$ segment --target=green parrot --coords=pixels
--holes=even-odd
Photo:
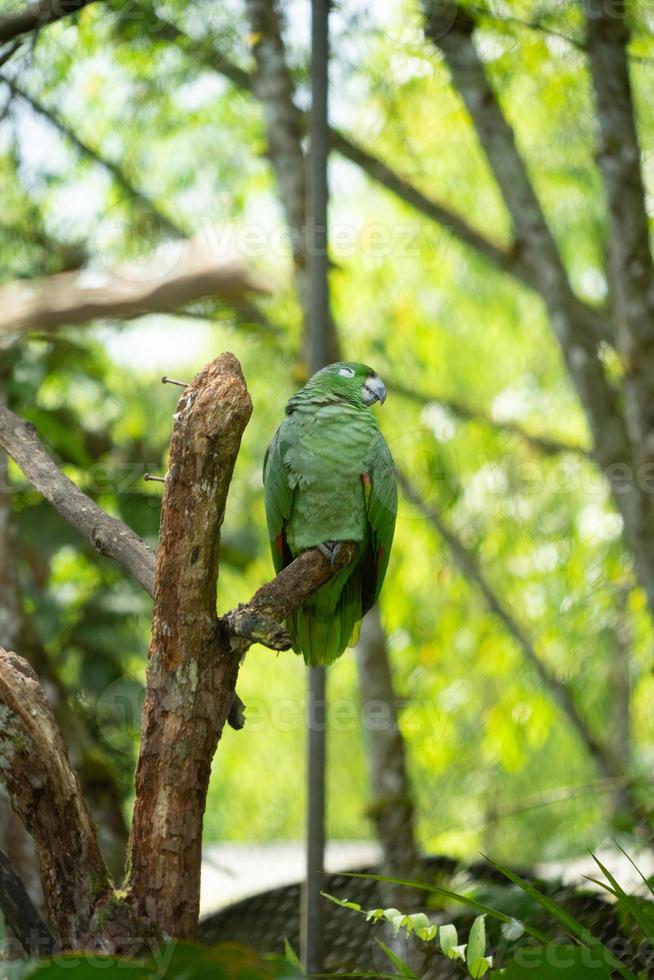
[[[309,666],[329,665],[357,640],[360,620],[378,598],[387,569],[397,513],[397,493],[393,459],[370,406],[377,401],[383,404],[387,389],[372,369],[360,363],[334,363],[317,372],[288,402],[285,417],[266,452],[263,474],[267,523],[274,565],[277,573],[305,550],[318,546],[333,562],[343,541],[359,542],[357,556],[302,604],[287,623],[295,652],[302,655]]]

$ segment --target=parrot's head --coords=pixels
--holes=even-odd
[[[366,365],[355,362],[337,362],[327,366],[312,376],[307,384],[307,388],[314,387],[326,391],[340,399],[359,405],[369,406],[378,401],[383,404],[387,394],[385,385],[373,369]]]

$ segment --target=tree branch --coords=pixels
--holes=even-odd
[[[334,565],[316,549],[306,552],[256,593],[250,602],[217,621],[215,612],[220,532],[229,486],[242,435],[251,412],[251,402],[238,362],[231,354],[223,354],[199,374],[182,396],[175,420],[170,450],[170,470],[162,503],[160,539],[156,562],[153,620],[139,758],[136,776],[136,798],[129,852],[127,900],[140,915],[154,915],[159,929],[178,938],[192,938],[197,927],[202,826],[211,762],[231,705],[242,654],[252,640],[261,638],[245,628],[253,620],[267,623],[287,616],[352,556],[353,545],[345,543]],[[233,629],[248,635],[233,641]]]
[[[624,13],[609,9],[599,0],[583,0],[591,74],[596,98],[598,126],[601,143],[598,156],[606,197],[609,234],[608,239],[610,292],[616,326],[617,345],[624,368],[625,415],[635,457],[642,466],[654,469],[654,264],[650,247],[646,195],[641,169],[641,156],[629,73],[628,54],[629,32]],[[649,541],[654,541],[654,509],[648,495],[643,493],[641,523]]]
[[[546,24],[544,20],[526,20],[514,15],[504,14],[495,14],[491,11],[480,6],[471,6],[467,8],[473,13],[478,25],[487,24],[502,29],[512,25],[526,31],[539,33],[547,37],[552,37],[563,41],[571,47],[582,53],[587,53],[588,45],[584,39],[556,29]],[[649,57],[631,54],[627,51],[629,59],[633,63],[652,65],[653,59]],[[555,17],[558,12],[552,8],[552,13]],[[618,8],[613,8],[616,15]],[[644,31],[642,36],[648,36]]]
[[[49,921],[63,947],[79,947],[89,927],[96,903],[111,892],[111,883],[98,846],[94,824],[82,796],[78,779],[70,764],[66,747],[51,709],[35,673],[27,661],[0,648],[0,712],[2,716],[0,731],[1,774],[12,803],[34,840]]]
[[[173,238],[188,238],[188,230],[183,228],[161,210],[143,190],[136,186],[124,170],[120,163],[109,159],[79,136],[55,110],[46,106],[7,76],[3,76],[2,80],[12,93],[30,106],[33,111],[45,119],[69,142],[73,145],[80,154],[99,165],[110,174],[116,184],[127,197],[138,203],[144,210],[156,218],[159,223],[161,231]]]
[[[550,27],[542,21],[534,20],[525,20],[510,14],[496,14],[479,6],[471,6],[469,8],[479,24],[489,24],[503,28],[509,25],[515,25],[519,28],[532,32],[536,32],[562,40],[572,47],[582,52],[587,50],[583,40]]]
[[[425,4],[425,31],[427,36],[443,53],[451,73],[452,80],[467,108],[512,220],[516,236],[515,257],[523,266],[526,279],[542,297],[550,313],[552,324],[565,352],[572,342],[592,352],[597,336],[609,337],[613,334],[610,325],[602,322],[601,314],[582,304],[572,293],[567,274],[526,168],[517,146],[514,134],[503,113],[475,47],[472,36],[475,26],[469,12],[449,0],[428,0]]]
[[[474,554],[444,522],[438,509],[425,501],[406,475],[398,470],[398,481],[405,495],[435,529],[445,542],[461,572],[465,578],[479,589],[492,613],[498,617],[521,650],[527,662],[538,676],[544,687],[569,721],[603,777],[623,777],[624,773],[616,770],[615,762],[589,729],[579,712],[569,689],[558,680],[538,654],[531,639],[511,611],[502,601],[486,577]]]
[[[391,380],[387,382],[387,389],[422,405],[436,404],[442,406],[461,420],[478,423],[519,438],[532,448],[545,455],[556,455],[564,453],[570,453],[586,456],[590,456],[590,450],[576,443],[569,443],[548,437],[530,433],[516,422],[497,420],[482,410],[470,406],[456,399],[427,394]]]
[[[22,48],[23,41],[19,40],[11,44],[0,53],[0,68],[1,68],[10,61],[13,56]]]
[[[599,0],[583,0],[591,74],[596,97],[598,126],[601,141],[598,158],[603,177],[608,208],[610,261],[609,270],[612,284],[617,324],[635,344],[646,346],[629,351],[625,350],[622,356],[633,359],[652,349],[651,319],[654,309],[654,267],[649,242],[645,191],[641,169],[641,157],[629,71],[627,51],[629,32],[624,16],[608,10]],[[637,365],[626,363],[627,370],[635,371]]]
[[[149,595],[153,595],[155,552],[123,522],[109,515],[62,473],[40,441],[32,424],[20,418],[0,404],[0,445],[20,467],[30,484],[42,494],[68,522],[87,538],[98,552],[114,560],[139,582]],[[333,565],[319,550],[312,549],[295,560],[272,581],[261,587],[250,601],[223,615],[218,625],[232,636],[232,648],[243,653],[252,642],[266,643],[275,649],[288,649],[291,643],[280,624],[309,596],[352,558],[352,547],[345,542]]]
[[[443,539],[462,575],[480,591],[492,613],[498,617],[521,650],[526,660],[561,711],[566,717],[603,779],[618,781],[622,787],[621,799],[631,812],[646,837],[651,838],[652,819],[650,811],[642,805],[634,791],[635,781],[632,781],[622,758],[614,752],[611,744],[600,740],[594,735],[580,712],[569,688],[559,681],[539,655],[532,640],[509,607],[505,605],[487,578],[472,550],[465,545],[458,536],[444,521],[437,507],[425,501],[405,473],[398,471],[398,481],[406,497],[423,515]]]
[[[505,249],[484,235],[462,217],[422,191],[379,158],[358,144],[340,130],[330,127],[330,144],[334,150],[364,171],[368,176],[426,217],[444,227],[463,244],[469,246],[499,270],[515,277],[533,289],[537,288],[532,267],[528,267],[516,243]],[[231,61],[217,47],[215,42],[194,39],[150,8],[147,12],[152,28],[152,36],[178,46],[188,54],[227,79],[240,90],[256,96],[255,77]],[[612,342],[612,332],[599,311],[578,301],[597,340]],[[298,108],[292,116],[295,124],[299,116],[303,133],[306,128],[306,116]],[[292,93],[292,87],[284,86],[282,90]]]
[[[79,153],[106,171],[126,196],[130,204],[135,205],[155,218],[162,235],[167,235],[174,239],[188,239],[190,234],[189,229],[170,218],[154,201],[149,195],[138,186],[126,172],[123,165],[106,157],[79,136],[55,110],[46,106],[16,84],[14,80],[3,78],[13,94],[22,99],[38,114],[48,121],[60,134],[74,146]],[[240,321],[260,327],[270,332],[275,329],[264,312],[260,310],[256,304],[241,295],[230,303]]]
[[[514,248],[506,249],[486,237],[463,218],[423,192],[380,159],[337,130],[330,130],[332,148],[342,156],[360,168],[370,177],[404,202],[445,228],[463,244],[470,247],[500,270],[516,277],[533,288],[533,278]]]
[[[17,37],[40,29],[44,26],[57,21],[78,11],[96,0],[38,0],[38,2],[30,4],[22,11],[0,17],[0,43],[5,43]]]
[[[201,299],[215,297],[229,304],[240,301],[249,292],[267,293],[267,289],[237,262],[219,262],[200,248],[196,240],[183,245],[183,251],[174,269],[163,273],[155,254],[150,261],[149,268],[142,269],[138,280],[130,280],[119,273],[101,275],[102,284],[97,286],[81,286],[78,272],[56,274],[46,279],[20,280],[0,287],[0,305],[3,311],[0,333],[22,333],[32,331],[48,331],[101,319],[130,320],[147,314],[172,312]]]
[[[617,508],[623,519],[626,538],[634,556],[639,578],[648,596],[650,610],[654,615],[654,551],[648,523],[643,521],[643,502],[636,478],[636,463],[617,395],[609,385],[596,351],[597,319],[572,293],[565,269],[510,127],[493,91],[473,41],[474,22],[466,9],[450,0],[425,0],[425,31],[427,36],[443,52],[455,85],[464,101],[513,221],[519,247],[530,270],[546,308],[568,370],[588,419],[594,442],[593,455],[609,479]],[[626,468],[631,477],[626,486],[624,479],[615,484],[611,478],[617,468],[623,476]],[[601,333],[611,332],[607,326]]]
[[[79,778],[83,793],[98,829],[98,840],[110,874],[114,880],[120,877],[124,868],[128,830],[122,806],[124,793],[119,783],[118,767],[110,749],[106,748],[99,742],[94,718],[78,710],[76,691],[62,679],[59,659],[48,651],[38,635],[31,618],[24,618],[22,625],[20,643],[21,654],[32,665],[44,688]],[[9,856],[23,878],[25,873],[7,844]]]
[[[277,2],[266,0],[246,0],[246,9],[251,32],[256,69],[252,77],[252,91],[264,109],[268,156],[274,169],[280,197],[291,239],[294,279],[303,317],[305,343],[308,343],[311,300],[310,296],[309,255],[310,230],[307,226],[307,162],[301,140],[305,126],[304,117],[294,101],[294,83],[287,64],[280,9]],[[327,329],[324,341],[325,363],[340,360],[339,344],[336,327],[327,300]]]
[[[66,476],[62,473],[40,442],[33,425],[21,419],[4,406],[0,405],[0,445],[14,460],[21,469],[32,486],[40,492],[70,524],[78,529],[98,552],[114,559],[132,575],[151,594],[153,589],[154,555],[152,549],[121,521],[109,515],[86,495]]]
[[[353,542],[342,542],[341,547],[333,563],[317,548],[304,552],[279,573],[276,578],[262,586],[248,602],[240,605],[221,618],[220,623],[232,635],[248,642],[242,643],[237,640],[231,644],[242,654],[251,643],[258,642],[276,650],[290,649],[291,643],[290,637],[280,626],[294,611],[322,585],[353,559],[358,546]]]
[[[304,231],[306,212],[306,164],[301,142],[303,127],[302,114],[295,104],[293,79],[287,66],[281,30],[280,15],[277,3],[264,0],[246,0],[245,6],[251,33],[256,69],[252,79],[252,90],[264,109],[266,122],[267,150],[275,172],[281,201],[291,235],[293,259],[302,270],[307,264],[306,242]]]

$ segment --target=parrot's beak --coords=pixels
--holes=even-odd
[[[362,388],[362,396],[364,404],[369,406],[378,401],[383,404],[387,395],[386,387],[380,378],[375,376],[368,377]]]

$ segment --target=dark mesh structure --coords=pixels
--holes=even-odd
[[[395,938],[390,926],[384,923],[371,924],[361,915],[326,901],[325,926],[326,971],[351,972],[355,970],[389,972],[391,965],[375,940],[380,939],[409,961],[417,972],[429,978],[454,977],[461,974],[440,956],[435,957],[428,944],[413,939]],[[300,900],[302,887],[299,883],[270,890],[245,899],[203,920],[199,930],[199,941],[209,944],[225,941],[235,941],[252,947],[261,952],[282,952],[286,938],[297,952],[300,945]],[[367,909],[383,906],[385,900],[378,882],[362,879],[354,879],[341,874],[327,874],[325,880],[325,891],[341,899],[355,901]],[[414,905],[401,911],[424,911],[435,921],[444,921],[442,914],[423,905]],[[378,873],[378,868],[360,868],[363,873]]]
[[[326,972],[356,972],[396,972],[376,940],[381,940],[408,963],[417,975],[425,980],[444,980],[467,975],[464,966],[444,959],[433,943],[427,943],[401,932],[397,938],[387,923],[370,924],[362,915],[326,901],[325,928]],[[263,892],[234,904],[202,920],[199,931],[199,941],[209,944],[227,941],[243,943],[261,952],[282,952],[286,938],[297,952],[300,942],[300,883]],[[456,891],[469,891],[472,886],[478,900],[529,922],[555,939],[569,941],[548,916],[488,865],[483,862],[465,865],[444,857],[424,858],[420,880]],[[630,967],[654,978],[654,948],[649,944],[642,944],[626,925],[619,922],[613,906],[596,893],[551,882],[536,881],[527,871],[521,873],[563,906]],[[340,899],[358,902],[365,910],[389,905],[380,883],[336,873],[326,875],[324,890]],[[428,903],[424,894],[413,894],[413,903],[401,905],[401,912],[424,911],[433,923],[455,922],[461,942],[465,942],[475,913],[465,907],[451,903],[441,907],[433,895]],[[496,955],[495,966],[501,966],[508,948],[497,922],[488,918],[489,949]],[[379,873],[378,868],[360,868],[362,873]]]

